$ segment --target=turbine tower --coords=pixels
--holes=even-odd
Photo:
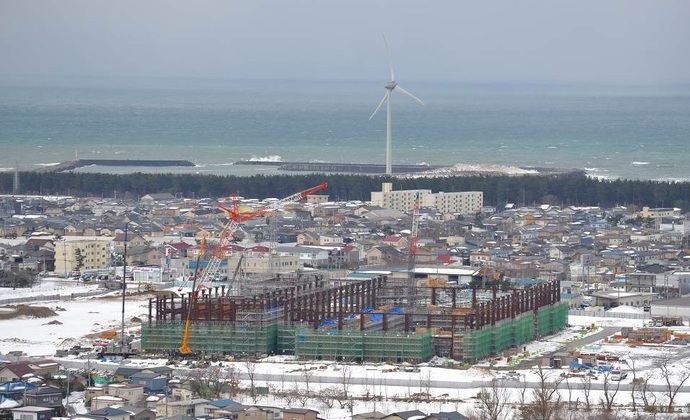
[[[382,34],[388,57],[391,81],[384,86],[386,91],[383,97],[369,119],[370,120],[374,117],[384,102],[386,102],[387,110],[386,139],[386,175],[392,175],[392,153],[391,124],[391,97],[394,90],[400,91],[423,105],[425,104],[418,98],[397,84],[395,79],[390,51],[385,35],[386,34]]]

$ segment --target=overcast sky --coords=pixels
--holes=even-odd
[[[0,0],[0,76],[21,74],[46,75],[223,77],[234,79],[363,80],[387,79],[388,64],[381,34],[385,32],[390,46],[398,80],[508,82],[676,83],[690,81],[690,0],[582,0],[576,1],[346,0],[119,0],[109,1],[93,0],[73,1]]]

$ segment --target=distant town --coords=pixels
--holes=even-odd
[[[595,386],[611,403],[602,412],[613,409],[612,386],[620,387],[631,372],[624,357],[585,349],[600,337],[596,336],[570,352],[557,348],[534,357],[533,341],[566,332],[576,317],[622,317],[639,321],[640,328],[618,328],[609,338],[634,346],[644,343],[687,345],[687,333],[671,330],[690,321],[690,237],[686,229],[686,215],[676,208],[624,207],[608,208],[506,203],[498,207],[485,206],[482,191],[438,192],[424,189],[396,190],[386,181],[367,201],[331,201],[321,185],[284,198],[180,198],[168,193],[147,194],[135,201],[97,197],[7,195],[0,197],[0,287],[19,290],[54,278],[117,293],[144,294],[148,302],[148,319],[141,319],[138,332],[109,331],[97,352],[97,358],[162,357],[171,360],[192,360],[209,369],[209,360],[252,361],[279,355],[304,365],[309,360],[331,360],[341,364],[384,363],[399,372],[418,372],[420,366],[467,367],[481,363],[517,370],[537,364],[535,380],[556,390],[570,373],[590,371],[603,376],[603,386]],[[320,418],[317,410],[222,403],[221,390],[214,396],[208,377],[181,387],[171,368],[116,369],[115,375],[127,385],[112,381],[86,390],[90,418],[164,418],[189,415],[219,418]],[[72,416],[68,404],[41,405],[41,392],[63,393],[60,388],[28,387],[22,373],[58,375],[59,362],[28,362],[18,352],[16,362],[0,362],[0,395],[24,401],[11,411],[16,415]],[[642,392],[667,395],[664,408],[673,409],[675,395],[690,376],[690,369],[683,364],[674,387],[654,389],[651,375],[644,382],[641,377],[623,385],[630,395]],[[357,418],[469,418],[460,413],[409,411],[386,414],[373,410]],[[240,378],[252,384],[243,391],[256,403],[258,392],[267,394],[272,378],[263,374],[267,387],[257,386],[251,369],[220,387],[237,394]],[[482,413],[504,385],[486,382],[477,402]],[[331,402],[341,399],[344,408],[353,397],[336,389]],[[542,372],[542,368],[571,368],[558,378]],[[433,404],[437,399],[428,392],[417,392],[415,399]],[[56,359],[79,354],[80,348],[58,350]],[[284,399],[301,398],[282,389],[270,391]],[[581,339],[599,331],[594,325],[584,327]],[[510,381],[521,375],[511,370],[502,380]],[[0,303],[13,306],[18,301],[0,297]],[[299,373],[300,381],[309,386],[309,374]],[[553,399],[550,404],[565,409],[564,401]],[[154,402],[145,395],[158,395]]]

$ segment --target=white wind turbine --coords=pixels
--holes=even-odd
[[[388,175],[392,174],[392,151],[391,128],[391,96],[393,91],[397,90],[405,94],[423,105],[425,104],[418,98],[397,84],[395,79],[390,51],[386,39],[385,34],[382,34],[388,57],[390,71],[391,81],[384,86],[386,90],[384,96],[370,117],[369,120],[373,118],[385,101],[387,106],[386,142],[386,174]]]

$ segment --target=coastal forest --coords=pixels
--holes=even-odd
[[[329,194],[330,200],[339,201],[355,200],[368,201],[371,197],[371,191],[380,191],[382,182],[392,182],[394,190],[417,189],[428,189],[436,192],[483,191],[485,205],[496,206],[506,203],[533,205],[543,204],[612,207],[619,205],[661,207],[680,207],[684,212],[690,210],[690,183],[616,179],[612,180],[593,179],[579,173],[513,176],[498,175],[425,178],[403,178],[383,176],[332,174],[225,176],[186,174],[162,174],[136,173],[121,175],[98,173],[75,173],[19,172],[19,189],[15,192],[14,173],[0,173],[0,193],[7,194],[65,195],[127,198],[136,199],[146,194],[167,192],[184,198],[219,197],[228,196],[232,193],[249,198],[284,197],[326,181],[330,186],[319,194]]]

